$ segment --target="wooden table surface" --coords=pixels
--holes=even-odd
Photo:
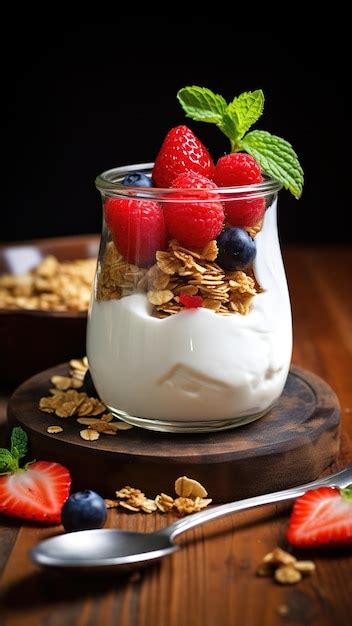
[[[156,566],[123,578],[83,580],[74,575],[57,576],[36,570],[27,558],[28,549],[39,540],[57,531],[13,522],[4,518],[0,519],[0,569],[2,573],[0,626],[177,626],[275,626],[280,624],[322,626],[343,626],[351,623],[352,597],[352,551],[315,552],[308,555],[316,562],[317,573],[293,586],[277,586],[270,578],[256,578],[256,567],[264,555],[277,545],[286,546],[284,537],[290,505],[278,505],[235,515],[192,531],[183,537],[184,548]],[[341,451],[334,470],[352,462],[352,290],[351,286],[352,250],[347,248],[288,248],[284,252],[293,308],[294,326],[294,363],[311,370],[325,379],[333,388],[340,399],[342,415]],[[109,513],[109,526],[150,532],[173,521],[174,516],[118,513],[112,509]],[[7,394],[3,393],[0,399],[0,420],[4,420]]]

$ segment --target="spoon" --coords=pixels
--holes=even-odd
[[[62,534],[45,540],[36,545],[30,552],[30,557],[37,565],[47,568],[77,570],[94,573],[113,570],[128,570],[141,567],[154,562],[178,550],[181,547],[173,542],[182,533],[199,525],[236,512],[257,506],[279,502],[299,497],[309,490],[322,486],[327,486],[344,488],[352,482],[352,464],[341,471],[310,483],[284,490],[217,506],[186,517],[179,520],[167,527],[155,532],[147,533],[127,531],[116,529],[95,529]]]

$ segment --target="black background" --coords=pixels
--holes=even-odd
[[[4,156],[10,170],[3,180],[0,240],[6,241],[100,231],[101,211],[99,198],[94,186],[95,175],[117,165],[153,160],[164,136],[171,127],[186,121],[175,96],[178,88],[190,84],[206,85],[229,99],[243,91],[263,88],[266,99],[264,114],[257,126],[291,141],[300,157],[307,178],[302,199],[297,202],[286,190],[280,193],[280,227],[282,240],[292,242],[344,242],[351,239],[345,224],[350,207],[349,185],[351,176],[348,136],[345,62],[347,58],[347,42],[342,35],[333,42],[326,32],[316,31],[313,39],[311,31],[237,31],[234,26],[209,16],[191,16],[185,21],[163,16],[120,15],[119,20],[109,24],[73,23],[60,26],[54,19],[50,26],[17,25],[10,35],[11,45],[4,46],[2,80],[5,87],[3,120]],[[228,150],[227,140],[216,127],[188,120],[189,124],[216,157]]]

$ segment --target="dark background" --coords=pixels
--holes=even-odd
[[[185,21],[164,16],[123,16],[111,24],[80,24],[60,25],[53,21],[49,27],[16,25],[15,40],[10,32],[11,46],[4,45],[2,79],[5,86],[3,124],[4,154],[10,167],[3,184],[0,240],[7,241],[69,234],[100,232],[102,208],[93,181],[97,174],[114,166],[153,160],[164,136],[171,127],[186,121],[175,96],[178,89],[188,84],[207,86],[230,99],[244,90],[263,89],[267,100],[264,115],[256,126],[281,136],[293,144],[303,165],[306,181],[302,200],[296,201],[286,190],[280,194],[280,227],[282,240],[292,242],[346,242],[351,238],[345,223],[350,202],[347,190],[351,177],[348,151],[345,63],[347,58],[347,43],[342,35],[334,42],[326,32],[296,31],[237,31],[236,27],[208,16],[191,16]],[[228,149],[227,140],[215,126],[187,121],[216,158]]]

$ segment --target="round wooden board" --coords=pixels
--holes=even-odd
[[[174,494],[174,480],[183,474],[199,480],[207,489],[214,502],[225,502],[294,486],[314,479],[335,460],[339,445],[340,410],[336,395],[324,381],[312,373],[292,366],[282,397],[270,412],[259,420],[233,430],[203,434],[169,434],[149,431],[138,428],[119,432],[116,437],[103,435],[96,442],[85,442],[78,433],[83,427],[73,418],[63,419],[38,410],[39,398],[49,395],[50,379],[53,375],[67,375],[69,368],[67,363],[38,374],[21,385],[12,395],[8,408],[8,426],[20,425],[28,432],[31,458],[57,461],[67,466],[72,474],[74,490],[89,488],[97,491],[106,497],[113,497],[115,490],[125,485],[137,486],[150,497],[162,492]],[[64,430],[59,435],[49,435],[46,430],[49,425],[61,425]]]

